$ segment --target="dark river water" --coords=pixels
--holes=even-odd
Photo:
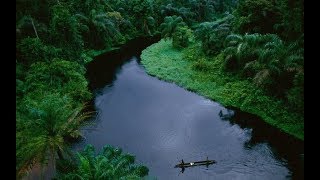
[[[87,144],[93,144],[99,152],[103,146],[107,144],[122,148],[124,152],[133,153],[136,157],[136,162],[146,165],[149,169],[149,176],[159,179],[238,179],[251,180],[303,179],[303,142],[294,139],[265,124],[256,117],[236,110],[229,110],[217,103],[170,83],[162,81],[148,75],[136,56],[128,58],[123,64],[119,64],[111,70],[110,64],[93,65],[88,69],[95,95],[94,106],[97,114],[92,121],[93,125],[86,126],[82,130],[85,139],[81,142],[74,144],[73,149],[80,150]],[[218,162],[208,167],[202,166],[187,168],[183,172],[178,168],[173,168],[182,158],[185,162],[204,161],[207,157]],[[220,110],[225,114],[235,114],[231,120],[220,117]]]

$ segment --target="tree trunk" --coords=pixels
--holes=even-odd
[[[31,16],[30,17],[32,24],[35,34],[39,40],[39,37],[35,26],[33,20]]]
[[[60,149],[58,149],[57,152],[58,156],[60,160],[64,160],[64,158],[62,153]]]
[[[144,24],[143,22],[144,26],[143,24],[144,28],[144,31],[150,35],[151,35],[151,33],[148,27],[147,22],[144,18]]]

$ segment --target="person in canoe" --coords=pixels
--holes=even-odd
[[[182,158],[181,162],[181,166],[182,164],[181,169],[182,174],[183,173],[185,169],[184,164],[185,164]]]

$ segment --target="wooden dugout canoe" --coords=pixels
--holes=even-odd
[[[212,160],[206,160],[204,161],[200,161],[185,163],[184,164],[180,163],[176,165],[175,164],[175,168],[184,168],[203,165],[208,165],[216,163],[216,161]]]

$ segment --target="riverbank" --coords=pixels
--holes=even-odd
[[[266,122],[280,129],[281,130],[298,138],[304,141],[304,117],[301,115],[290,111],[280,100],[265,95],[262,91],[246,80],[242,80],[224,72],[222,65],[224,60],[222,54],[210,59],[207,57],[192,57],[192,53],[188,53],[188,51],[199,51],[198,45],[194,45],[182,50],[181,51],[173,48],[170,40],[166,41],[162,40],[144,49],[141,55],[141,62],[145,68],[148,74],[152,75],[164,80],[175,83],[189,90],[196,92],[201,95],[218,102],[227,107],[236,107],[243,111],[251,113],[259,116]]]

